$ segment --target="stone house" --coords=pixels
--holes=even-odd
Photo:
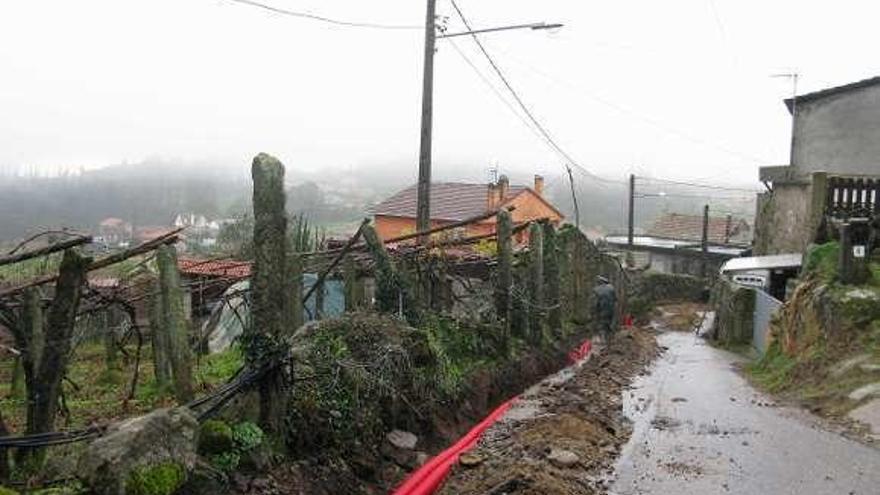
[[[880,177],[880,76],[853,83],[784,100],[794,119],[790,165],[762,167],[759,176],[767,189],[766,193],[759,194],[755,232],[755,254],[762,255],[802,252],[825,231],[825,218],[834,203],[844,200],[862,204],[863,209],[877,213],[879,203],[876,190],[866,193],[838,191],[831,185],[852,179],[864,181]]]
[[[544,197],[544,178],[536,175],[532,186],[510,185],[507,177],[502,175],[496,183],[484,184],[462,183],[432,183],[430,202],[432,228],[446,225],[511,206],[515,208],[511,215],[515,224],[543,218],[558,226],[564,218],[561,212]],[[382,239],[389,239],[416,232],[417,185],[413,185],[395,194],[372,208],[377,232]],[[493,233],[495,229],[495,216],[455,230],[450,235],[461,238]]]

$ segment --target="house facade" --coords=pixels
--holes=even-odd
[[[829,195],[829,183],[839,179],[877,179],[880,175],[880,76],[850,84],[803,95],[784,101],[794,118],[792,138],[791,164],[784,166],[761,167],[760,178],[769,191],[759,195],[755,231],[755,254],[762,255],[803,252],[810,243],[814,242],[825,228],[824,221],[829,204],[840,199]],[[877,212],[877,200],[869,196],[863,199],[869,203],[867,207]]]
[[[513,207],[511,215],[515,224],[545,218],[556,226],[565,218],[543,195],[544,179],[536,175],[532,186],[510,185],[506,176],[501,176],[496,183],[484,184],[462,183],[432,183],[430,200],[432,228],[447,225],[504,208]],[[375,206],[372,210],[378,235],[386,240],[416,232],[417,187],[414,185],[397,193]],[[455,230],[450,235],[461,238],[489,234],[495,231],[495,216]]]

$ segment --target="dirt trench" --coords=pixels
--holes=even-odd
[[[235,472],[223,487],[224,493],[245,495],[300,494],[304,495],[367,494],[388,494],[424,461],[443,450],[460,438],[497,406],[548,376],[557,372],[568,364],[567,354],[584,340],[584,335],[572,336],[553,348],[530,351],[511,361],[499,366],[481,370],[469,378],[464,395],[454,403],[448,403],[417,421],[418,426],[410,429],[418,438],[418,450],[426,454],[417,462],[403,465],[393,456],[379,455],[367,446],[354,445],[342,456],[333,455],[329,456],[317,451],[314,457],[294,460],[283,460],[252,472]],[[202,495],[220,487],[213,485],[209,487],[195,487],[186,493]]]
[[[590,494],[605,493],[605,476],[631,433],[631,426],[622,413],[621,394],[634,377],[642,373],[660,352],[651,330],[639,328],[620,333],[609,346],[597,350],[591,358],[578,367],[567,369],[542,381],[524,393],[502,420],[488,430],[476,449],[462,457],[440,492],[445,495],[462,494],[500,495],[505,494]]]

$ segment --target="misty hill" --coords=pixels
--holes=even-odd
[[[178,213],[197,213],[213,219],[236,217],[249,211],[251,188],[248,164],[186,163],[173,160],[151,159],[142,162],[47,176],[32,172],[0,172],[0,241],[17,239],[40,229],[67,227],[90,231],[105,217],[119,217],[136,226],[169,225]],[[328,172],[289,167],[287,177],[288,211],[305,214],[314,224],[337,227],[331,233],[345,232],[345,226],[368,214],[368,208],[415,181],[415,167],[409,164],[396,163],[370,166],[342,167]],[[706,191],[680,187],[662,189],[639,185],[640,192],[671,193],[661,198],[656,196],[639,198],[636,203],[636,226],[646,227],[665,211],[698,214],[706,202],[712,203],[713,215],[731,213],[751,221],[755,199],[746,195],[735,200],[720,194],[706,195]],[[624,183],[600,181],[586,176],[576,176],[576,190],[583,228],[600,233],[624,232],[627,218],[627,187]],[[545,179],[545,196],[561,210],[569,221],[574,222],[574,210],[567,175],[548,175]],[[442,165],[438,167],[438,180],[486,182],[485,169],[479,167]],[[532,184],[533,174],[505,170],[513,184]]]

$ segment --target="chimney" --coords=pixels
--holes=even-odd
[[[491,211],[495,209],[497,205],[496,188],[495,184],[491,183],[488,184],[487,195],[487,211]]]
[[[509,191],[509,180],[506,175],[501,175],[498,180],[497,188],[498,190],[498,199],[497,206],[504,202],[508,195]]]
[[[539,196],[543,196],[544,188],[544,180],[543,176],[539,175],[534,175],[534,185],[533,189],[537,194]]]

